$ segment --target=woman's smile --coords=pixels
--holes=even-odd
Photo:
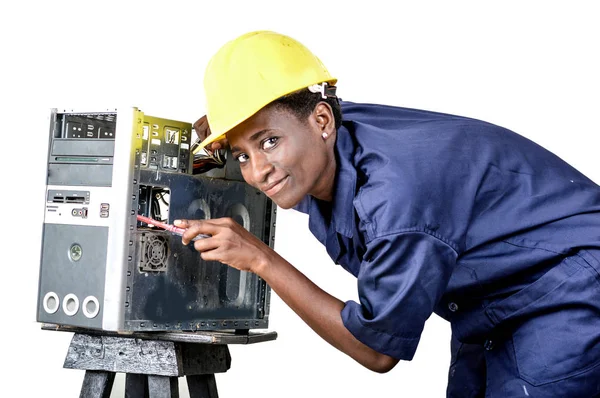
[[[285,176],[285,177],[275,182],[268,185],[264,188],[262,189],[265,194],[270,197],[272,197],[278,194],[285,186],[289,178],[289,176]]]

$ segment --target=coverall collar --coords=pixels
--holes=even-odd
[[[342,126],[337,131],[335,150],[337,168],[332,207],[332,213],[331,226],[340,234],[352,239],[354,227],[354,207],[353,202],[356,192],[356,182],[357,174],[354,166],[352,162],[355,148],[351,136],[346,127]]]

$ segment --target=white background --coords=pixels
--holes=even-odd
[[[339,93],[345,100],[382,103],[471,116],[507,127],[549,148],[594,180],[600,181],[598,150],[600,91],[600,15],[591,2],[518,1],[488,2],[472,1],[409,2],[361,1],[332,2],[299,0],[291,2],[254,0],[243,2],[205,0],[193,2],[29,1],[3,2],[0,8],[0,80],[3,192],[0,196],[3,222],[0,288],[1,349],[0,396],[78,397],[84,371],[61,369],[72,334],[42,331],[35,318],[44,190],[49,108],[66,107],[95,109],[120,105],[138,106],[147,114],[193,122],[204,113],[202,78],[206,62],[222,43],[250,30],[269,29],[292,35],[313,50],[339,80]],[[270,329],[279,332],[277,341],[250,346],[232,346],[232,370],[217,377],[221,397],[368,397],[373,396],[444,397],[449,356],[449,327],[435,315],[429,320],[414,360],[400,364],[386,375],[372,374],[319,339],[273,294]],[[333,265],[307,229],[306,217],[284,210],[279,215],[275,249],[326,290],[343,300],[356,299],[355,282],[349,274]],[[112,397],[123,396],[124,377],[117,377]],[[188,397],[185,387],[181,379],[181,396]]]

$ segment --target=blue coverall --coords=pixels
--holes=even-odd
[[[337,170],[333,202],[326,203],[308,196],[295,208],[309,214],[309,229],[324,246],[332,259],[358,278],[359,302],[347,301],[341,315],[346,328],[360,341],[375,350],[401,360],[413,359],[426,319],[434,312],[452,324],[452,356],[447,393],[448,397],[592,397],[600,394],[600,187],[552,153],[520,135],[499,126],[469,118],[426,111],[378,105],[342,102],[343,122],[336,139]]]

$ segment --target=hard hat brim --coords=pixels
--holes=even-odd
[[[200,143],[197,148],[194,149],[193,153],[195,154],[201,150],[205,147],[222,138],[231,130],[250,118],[267,106],[271,103],[284,96],[307,87],[313,84],[319,84],[324,82],[320,81],[308,85],[287,91],[278,96],[275,100],[271,101],[260,106],[252,113],[246,117],[232,123],[231,126],[227,127],[221,131],[216,132],[211,130],[211,134]],[[337,78],[332,78],[332,79],[325,81],[330,85],[334,86],[337,82]],[[210,120],[207,121],[210,127]]]

